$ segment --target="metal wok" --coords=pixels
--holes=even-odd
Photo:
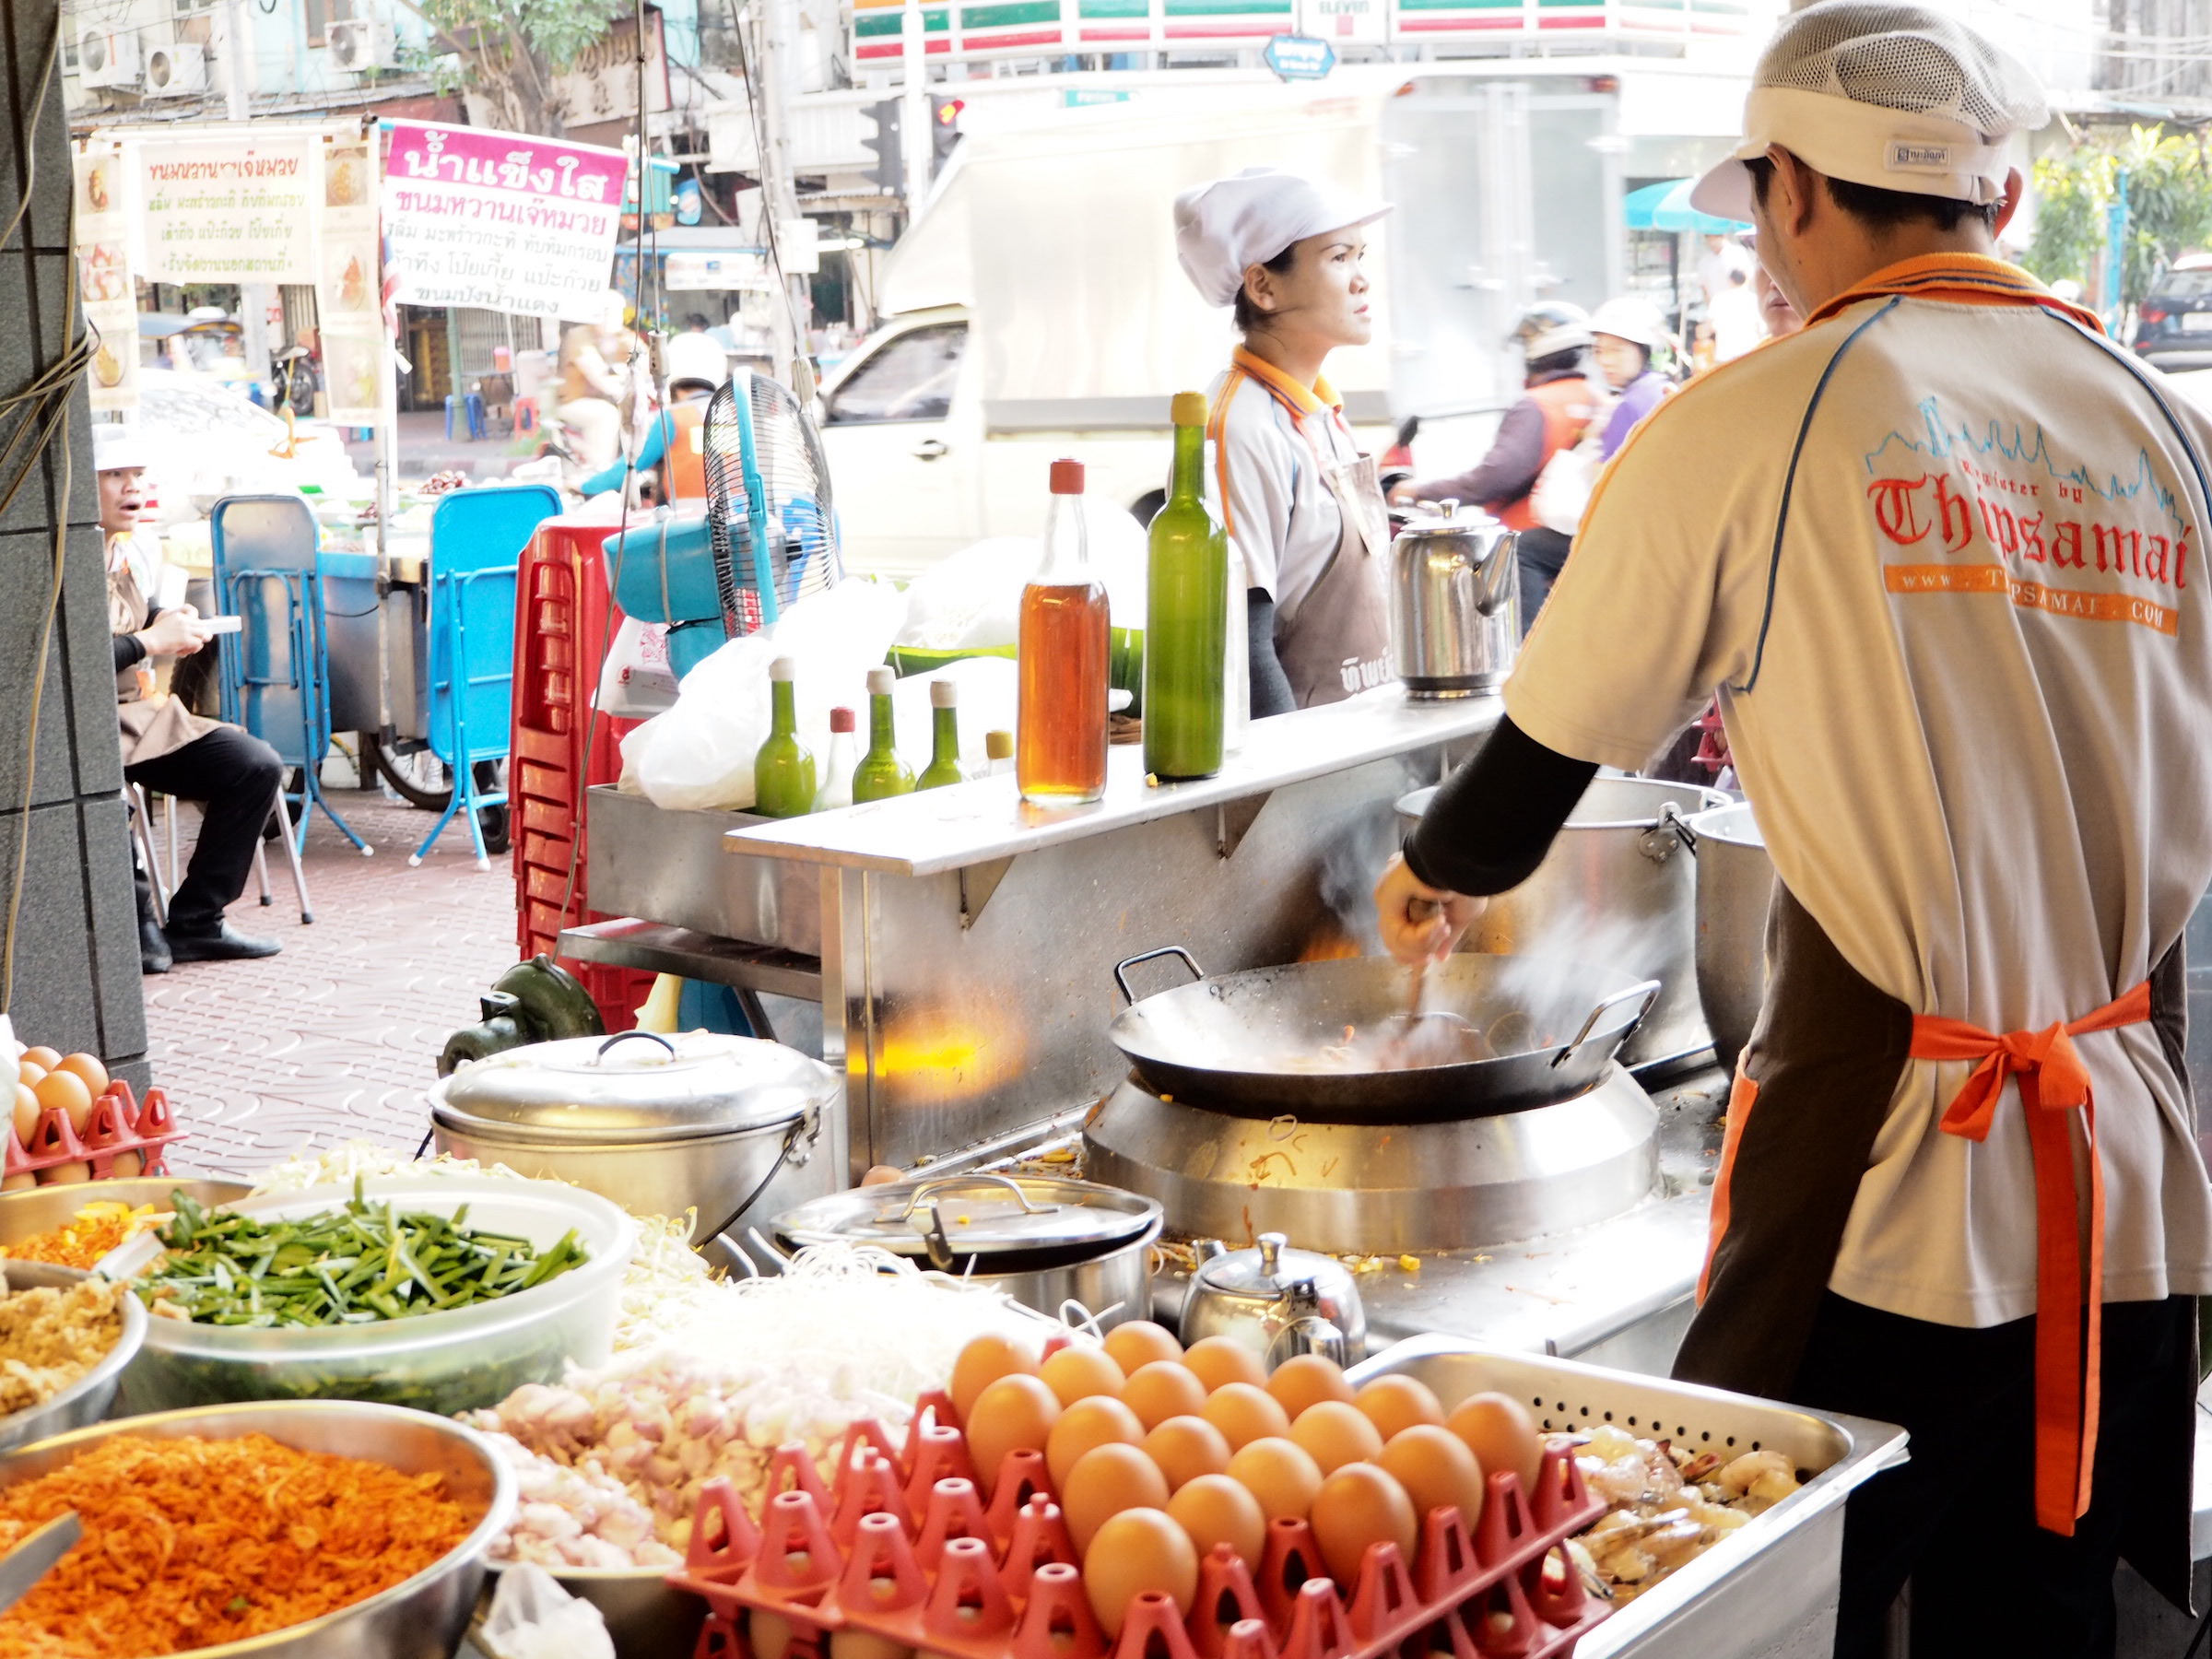
[[[1171,946],[1127,959],[1114,970],[1116,982],[1131,1003],[1108,1030],[1146,1085],[1163,1097],[1245,1117],[1303,1116],[1318,1122],[1403,1124],[1499,1114],[1557,1102],[1597,1085],[1617,1050],[1659,994],[1659,982],[1590,964],[1528,957],[1455,955],[1429,971],[1424,1007],[1456,1013],[1501,1041],[1501,1057],[1390,1069],[1324,1069],[1324,1050],[1344,1041],[1347,1027],[1377,1031],[1407,1008],[1408,973],[1387,958],[1347,959],[1259,969],[1208,979],[1187,950]],[[1170,955],[1180,958],[1197,982],[1135,1001],[1124,971],[1137,963]]]

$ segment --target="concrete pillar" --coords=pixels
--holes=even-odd
[[[44,671],[34,784],[29,793],[28,861],[18,924],[10,1013],[21,1041],[100,1053],[138,1086],[147,1081],[146,1032],[125,817],[88,404],[81,385],[71,399],[68,450],[74,468],[65,494],[60,442],[51,445],[0,517],[0,918],[12,891],[26,818],[26,743],[34,671],[49,598],[56,521],[68,524],[61,601]],[[0,332],[0,389],[13,394],[62,356],[80,320],[65,315],[73,186],[60,85],[48,88],[33,142],[27,124],[40,104],[39,83],[59,19],[58,0],[0,0],[0,69],[7,92],[0,118],[0,224],[28,192],[32,199],[21,230],[0,253],[0,312],[12,324]]]

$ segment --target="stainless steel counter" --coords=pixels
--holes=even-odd
[[[1136,747],[1113,751],[1106,798],[1088,807],[1030,808],[1006,776],[779,823],[734,813],[667,812],[606,789],[592,791],[589,888],[594,908],[657,926],[614,924],[564,935],[563,950],[782,994],[819,986],[825,1060],[848,1078],[844,1154],[852,1171],[1014,1146],[1099,1100],[1127,1070],[1104,1033],[1116,1006],[1112,971],[1117,961],[1163,944],[1182,944],[1212,973],[1376,947],[1369,890],[1397,841],[1392,804],[1408,790],[1433,782],[1499,719],[1497,699],[1413,706],[1394,686],[1338,704],[1254,724],[1245,747],[1216,779],[1166,786],[1147,784]]]
[[[1166,784],[1149,782],[1137,745],[1110,750],[1107,794],[1095,805],[1047,808],[1022,803],[1010,775],[731,832],[728,851],[909,877],[932,876],[1093,838],[1208,808],[1249,803],[1253,796],[1435,746],[1487,734],[1503,710],[1496,697],[1416,705],[1395,683],[1337,703],[1253,724],[1244,748],[1213,779]]]

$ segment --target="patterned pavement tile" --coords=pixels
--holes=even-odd
[[[229,914],[239,930],[278,937],[284,952],[264,961],[191,964],[144,981],[154,1076],[174,1103],[187,1134],[172,1147],[172,1168],[241,1176],[311,1145],[325,1148],[357,1137],[412,1154],[427,1123],[421,1093],[435,1078],[435,1057],[451,1030],[478,1018],[478,998],[514,959],[514,895],[509,864],[497,857],[489,873],[474,869],[465,830],[451,825],[424,865],[410,868],[405,861],[429,826],[429,817],[367,791],[334,793],[336,809],[377,851],[362,859],[320,813],[311,829],[305,863],[315,923],[302,926],[285,872],[271,861],[277,902],[259,907],[252,887]],[[194,821],[185,815],[186,856]]]

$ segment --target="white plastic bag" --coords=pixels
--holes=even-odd
[[[928,674],[910,677],[896,682],[892,696],[898,753],[918,776],[930,763],[934,750],[934,724],[930,684],[942,678],[958,688],[957,712],[961,763],[971,778],[984,776],[989,763],[984,740],[989,730],[1014,730],[1018,677],[1016,664],[1010,659],[992,656],[962,659]],[[859,735],[865,750],[867,733],[864,711]]]
[[[595,706],[600,712],[618,719],[642,719],[663,712],[675,706],[678,686],[667,653],[666,626],[626,616],[613,641],[602,668]]]
[[[491,1659],[615,1659],[616,1650],[597,1606],[571,1595],[544,1568],[526,1563],[504,1567],[478,1641]]]
[[[925,650],[978,650],[1009,646],[1017,643],[1020,592],[1042,561],[1041,507],[1039,534],[990,537],[958,551],[913,580],[908,588],[909,616],[896,643]],[[1103,500],[1086,496],[1083,500],[1088,551],[1094,572],[1107,585],[1112,627],[1137,629],[1144,628],[1148,544],[1145,530],[1127,511]]]
[[[727,642],[683,677],[675,707],[651,720],[623,742],[625,768],[653,804],[665,808],[748,808],[754,803],[753,763],[770,722],[769,666],[780,655],[796,662],[795,700],[799,737],[818,758],[829,749],[829,711],[837,704],[863,708],[866,670],[882,663],[907,614],[904,596],[889,582],[855,577],[790,606],[773,629]]]

